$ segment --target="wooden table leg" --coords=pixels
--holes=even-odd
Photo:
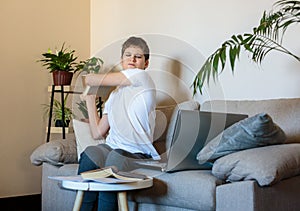
[[[126,191],[122,191],[124,192],[118,192],[118,202],[119,210],[122,211],[128,211],[127,195]]]
[[[80,190],[78,190],[76,196],[75,203],[74,201],[73,211],[79,211],[81,207],[82,202],[84,193],[84,191]]]

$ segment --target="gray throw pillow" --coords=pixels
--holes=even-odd
[[[242,150],[247,149],[269,145],[275,144],[279,144],[283,143],[286,139],[285,133],[279,126],[274,123],[272,119],[267,113],[261,113],[254,116],[247,118],[236,123],[223,131],[223,132],[213,139],[198,153],[197,158],[200,165],[208,161],[212,162],[221,157],[228,154]]]
[[[256,180],[260,186],[272,185],[284,179],[292,177],[300,174],[300,144],[298,143],[296,144],[285,144],[269,146],[245,150],[227,155],[215,161],[213,165],[212,172],[213,175],[220,179],[225,180],[228,182],[232,182],[248,180]]]
[[[34,165],[40,165],[44,162],[51,163],[49,164],[56,165],[61,165],[69,163],[77,163],[77,159],[76,144],[75,140],[71,140],[65,139],[67,140],[54,140],[43,144],[36,148],[33,152],[30,157],[31,163]]]

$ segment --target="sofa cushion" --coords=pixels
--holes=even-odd
[[[286,138],[285,134],[281,128],[273,122],[271,117],[265,113],[261,113],[248,118],[247,118],[236,123],[223,131],[223,132],[213,139],[198,153],[197,158],[200,164],[208,161],[212,162],[218,158],[231,153],[242,150],[252,148],[275,144],[279,144],[284,142]]]
[[[163,141],[168,140],[170,136],[172,136],[178,111],[178,110],[182,109],[187,110],[199,110],[200,106],[199,102],[192,100],[188,100],[190,101],[185,101],[180,103],[177,105],[157,106],[156,109],[156,114],[155,125],[154,136],[153,140],[156,141]]]
[[[157,106],[156,109],[155,128],[153,138],[154,141],[164,141],[166,140],[167,128],[171,118],[173,111],[176,106],[174,105],[169,105],[167,106]]]
[[[203,210],[215,210],[215,204],[216,186],[222,184],[222,181],[213,176],[209,170],[197,170],[183,171],[172,173],[166,173],[154,170],[146,169],[138,169],[133,172],[138,172],[150,176],[154,177],[153,186],[150,188],[133,191],[128,192],[128,196],[129,200],[134,201],[139,203],[156,204],[168,206],[182,208],[180,209]]]
[[[166,148],[169,149],[170,147],[171,142],[175,129],[176,120],[178,115],[179,110],[198,110],[200,109],[200,105],[197,101],[191,100],[189,101],[187,101],[180,103],[177,105],[172,113],[168,127],[166,137]]]
[[[86,147],[94,145],[97,145],[101,143],[105,143],[105,139],[99,139],[97,140],[93,139],[90,131],[89,124],[85,122],[74,119],[73,120],[73,124],[75,136],[76,137],[77,153],[78,161],[80,158],[81,153],[85,150]]]
[[[213,175],[214,175],[220,179],[232,182],[244,180],[256,180],[260,186],[272,185],[284,179],[295,176],[300,174],[300,144],[282,144],[280,145],[268,146],[257,148],[245,150],[227,155],[215,161],[212,171]]]
[[[30,157],[31,163],[35,165],[40,165],[44,162],[47,162],[53,165],[61,165],[69,163],[77,163],[76,144],[74,139],[68,139],[64,140],[54,140],[47,143],[41,145],[33,151],[33,152]]]

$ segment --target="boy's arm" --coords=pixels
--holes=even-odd
[[[107,133],[110,127],[108,121],[107,115],[103,115],[102,118],[99,117],[96,106],[95,99],[96,101],[96,96],[94,95],[86,95],[85,98],[88,112],[89,120],[89,124],[91,131],[91,132],[93,139],[98,139],[106,136]]]
[[[128,79],[123,73],[119,72],[114,72],[116,73],[98,74],[88,74],[86,77],[85,81],[88,86],[117,86],[122,85],[127,86],[125,85],[130,85],[131,83]]]

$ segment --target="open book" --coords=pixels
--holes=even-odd
[[[118,169],[114,166],[110,166],[108,167],[102,168],[94,170],[83,172],[81,173],[81,177],[85,180],[96,180],[102,178],[106,178],[111,177],[122,180],[131,181],[137,181],[146,179],[147,177],[146,175],[129,172],[118,171]]]
[[[96,182],[109,184],[128,183],[140,181],[148,178],[146,175],[128,172],[118,171],[116,167],[112,166],[108,167],[89,171],[81,173],[81,175],[69,176],[49,176],[49,180],[50,179],[61,181],[85,182]]]
[[[115,90],[115,87],[113,86],[86,86],[85,89],[82,94],[85,95],[95,95],[101,97],[107,98],[107,97],[114,88]]]

